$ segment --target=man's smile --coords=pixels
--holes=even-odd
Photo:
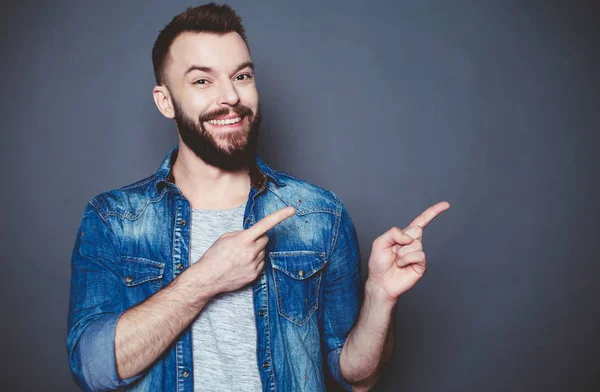
[[[225,117],[224,117],[207,121],[207,123],[208,123],[214,126],[223,127],[235,127],[240,126],[243,120],[243,118],[239,116],[235,115],[237,116]]]

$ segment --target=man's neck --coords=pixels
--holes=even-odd
[[[213,166],[209,165],[193,153],[185,144],[180,142],[177,158],[172,167],[172,173],[176,184],[182,193],[190,202],[192,208],[199,209],[222,210],[234,208],[240,206],[247,200],[251,184],[247,167],[235,172],[229,172]]]

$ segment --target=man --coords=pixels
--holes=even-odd
[[[344,205],[334,193],[269,168],[255,153],[260,120],[260,110],[252,63],[240,17],[230,7],[211,4],[189,9],[174,18],[159,34],[152,52],[157,85],[152,92],[160,113],[176,121],[180,144],[169,152],[156,174],[134,184],[95,196],[85,208],[72,256],[72,278],[67,345],[71,368],[79,385],[86,390],[119,389],[158,391],[227,390],[323,391],[326,371],[346,390],[366,390],[373,386],[392,345],[391,319],[398,296],[414,285],[426,269],[421,240],[423,227],[450,205],[441,202],[424,212],[404,231],[394,227],[374,241],[361,308],[360,257],[355,229]]]

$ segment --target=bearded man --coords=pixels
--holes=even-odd
[[[326,373],[347,390],[366,390],[373,386],[392,347],[392,315],[399,296],[413,286],[426,270],[421,240],[423,227],[450,205],[440,202],[415,219],[405,231],[394,227],[375,240],[369,262],[369,276],[363,287],[359,273],[360,255],[355,228],[344,205],[334,193],[270,168],[256,154],[261,114],[255,80],[255,73],[241,20],[230,7],[211,4],[189,9],[174,18],[159,34],[152,52],[156,83],[153,94],[158,111],[176,122],[179,144],[169,152],[155,174],[136,183],[96,195],[85,207],[73,250],[67,346],[71,369],[79,385],[85,390],[107,390],[121,388],[134,391],[323,391]]]

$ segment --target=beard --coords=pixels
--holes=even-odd
[[[239,104],[231,108],[234,112],[247,122],[239,130],[232,132],[227,132],[217,136],[221,140],[225,142],[226,147],[220,146],[214,135],[207,131],[204,122],[226,115],[231,111],[227,107],[200,115],[197,122],[185,114],[174,98],[173,100],[175,119],[179,134],[184,144],[199,158],[209,165],[231,172],[250,167],[250,163],[254,162],[258,138],[261,115],[259,106],[255,114],[249,107]]]

